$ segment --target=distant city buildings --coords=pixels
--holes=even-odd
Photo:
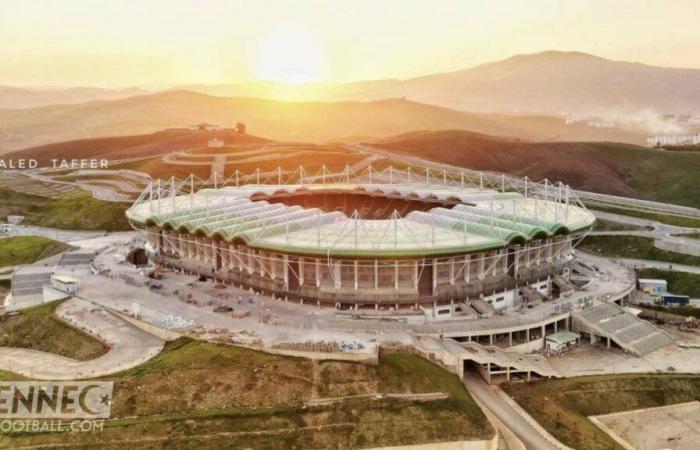
[[[173,132],[180,132],[184,131],[195,132],[207,132],[230,131],[234,131],[238,134],[246,134],[246,124],[241,122],[237,122],[234,128],[224,128],[216,124],[202,123],[189,125],[185,127],[181,127],[167,128],[166,131]]]
[[[654,147],[667,145],[671,146],[686,145],[700,145],[700,134],[691,134],[687,135],[660,135],[647,138],[647,144]]]

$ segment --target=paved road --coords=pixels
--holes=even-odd
[[[110,350],[100,357],[86,361],[79,361],[53,354],[36,350],[16,348],[0,348],[0,369],[17,373],[31,378],[57,380],[72,380],[106,375],[130,368],[140,364],[157,355],[163,349],[164,341],[133,326],[108,312],[103,308],[85,300],[74,298],[62,303],[57,310],[57,315],[63,320],[99,338],[110,346]]]
[[[49,238],[58,241],[69,243],[80,240],[90,239],[105,235],[105,232],[101,231],[66,230],[36,226],[22,225],[14,226],[9,233],[5,235],[0,235],[0,239],[2,238],[22,236],[37,236]]]
[[[621,264],[629,268],[652,268],[656,269],[674,271],[697,274],[700,274],[700,267],[696,266],[677,264],[659,261],[644,260],[628,258],[611,258],[616,263]]]
[[[470,374],[465,376],[464,383],[471,395],[477,399],[484,405],[508,427],[525,445],[528,450],[559,450],[564,447],[558,447],[545,438],[538,429],[532,425],[519,413],[499,395],[477,374]]]
[[[597,218],[620,223],[642,227],[652,227],[654,231],[658,231],[664,234],[682,234],[700,232],[700,229],[696,228],[672,225],[652,220],[625,215],[593,210],[594,213]]]

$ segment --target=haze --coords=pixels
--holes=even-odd
[[[156,0],[121,2],[80,0],[23,2],[0,0],[0,84],[19,86],[129,86],[162,87],[191,83],[234,83],[266,79],[288,83],[305,82],[333,82],[389,78],[405,78],[460,69],[522,53],[530,53],[551,49],[583,51],[607,58],[678,67],[700,67],[700,26],[700,2],[690,0],[662,1],[486,1],[362,1],[344,2],[308,1],[267,1],[263,2]]]

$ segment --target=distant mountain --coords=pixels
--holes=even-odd
[[[189,89],[213,95],[248,96],[294,100],[301,98],[329,101],[350,100],[372,100],[403,97],[416,101],[465,111],[548,115],[571,114],[598,115],[608,117],[654,112],[660,114],[700,113],[700,69],[666,68],[630,62],[614,61],[579,52],[546,51],[541,53],[515,56],[507,59],[449,73],[440,73],[404,80],[395,79],[338,84],[312,84],[288,86],[283,84],[262,82],[234,85],[190,86]]]
[[[147,91],[136,87],[121,89],[108,89],[89,87],[51,88],[23,88],[4,86],[0,86],[0,109],[4,109],[29,108],[60,104],[73,104],[96,100],[113,100],[132,96],[145,94]]]
[[[150,133],[170,127],[181,127],[189,124],[208,122],[231,128],[236,122],[245,122],[250,133],[276,140],[289,141],[324,142],[348,136],[382,137],[421,129],[465,129],[493,135],[502,135],[541,141],[560,140],[593,140],[640,141],[642,136],[633,132],[589,127],[584,124],[566,125],[563,119],[543,116],[518,116],[470,113],[398,99],[364,102],[281,102],[252,98],[230,98],[210,96],[186,91],[173,91],[110,101],[101,101],[18,110],[0,110],[0,151],[7,151],[55,142],[96,137]]]
[[[700,69],[685,69],[658,67],[637,63],[614,61],[583,53],[550,51],[531,55],[518,55],[505,60],[478,66],[474,68],[450,73],[431,75],[402,82],[401,89],[417,93],[411,96],[417,100],[462,109],[488,111],[553,114],[560,113],[604,114],[631,113],[649,109],[662,113],[677,113],[700,112]]]

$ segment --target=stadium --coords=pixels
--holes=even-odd
[[[517,182],[483,174],[388,168],[380,171],[371,166],[356,174],[348,167],[341,173],[307,173],[302,167],[292,172],[277,171],[245,175],[237,172],[226,180],[172,179],[153,181],[126,213],[131,225],[147,234],[146,254],[153,263],[256,291],[275,298],[344,310],[417,311],[432,317],[451,317],[469,313],[468,307],[483,313],[540,303],[572,287],[568,279],[574,259],[573,247],[595,223],[594,215],[587,210],[568,186],[522,179]]]

